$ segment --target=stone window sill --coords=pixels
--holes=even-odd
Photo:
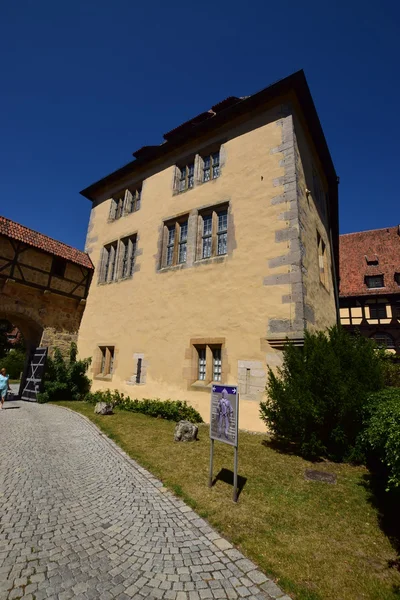
[[[98,374],[99,375],[95,375],[94,378],[95,380],[106,381],[111,381],[113,376],[110,374],[106,375]]]
[[[222,255],[214,256],[215,257],[204,258],[200,258],[195,260],[194,263],[195,266],[204,264],[208,264],[221,263],[225,261],[227,257],[227,253]]]
[[[186,268],[188,266],[186,262],[185,263],[181,263],[173,265],[161,267],[159,270],[159,272],[166,272],[170,271],[179,270]]]
[[[195,389],[199,389],[203,390],[210,391],[213,385],[222,385],[222,382],[218,381],[212,381],[207,383],[203,381],[199,380],[198,380],[191,384],[191,387]]]

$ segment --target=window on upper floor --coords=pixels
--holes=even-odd
[[[115,280],[117,275],[116,271],[117,259],[118,242],[116,241],[103,247],[99,276],[99,283],[106,283],[111,282]]]
[[[370,319],[386,319],[387,317],[387,307],[385,303],[379,302],[381,303],[375,302],[377,303],[369,304]]]
[[[134,234],[111,243],[103,247],[100,265],[99,278],[99,283],[111,283],[111,282],[132,277],[135,265],[137,244],[137,235]]]
[[[317,232],[318,259],[319,265],[319,273],[320,281],[326,289],[329,289],[329,277],[328,262],[326,245],[318,231]]]
[[[201,155],[202,167],[202,181],[205,182],[218,178],[220,175],[220,150],[209,154]]]
[[[139,210],[141,205],[142,188],[141,185],[132,189],[127,189],[121,192],[111,199],[111,202],[109,216],[109,220],[113,221]]]
[[[220,208],[216,207],[203,211],[199,214],[200,224],[200,238],[199,258],[204,259],[227,254],[228,219],[228,209],[226,206]]]
[[[379,260],[377,255],[373,254],[369,255],[365,255],[366,263],[371,266],[375,266],[379,264]]]
[[[400,286],[400,273],[395,273],[394,278],[395,282]]]
[[[194,160],[188,162],[185,164],[177,165],[177,174],[176,191],[183,192],[194,187],[194,173],[195,165]]]
[[[109,220],[114,220],[118,219],[122,217],[124,212],[124,202],[125,194],[123,194],[111,199],[110,211],[109,216]]]
[[[130,214],[139,210],[141,205],[142,187],[137,188],[132,190],[126,190],[125,209],[125,214]]]
[[[365,283],[368,288],[380,288],[384,287],[384,277],[381,273],[381,275],[367,276],[365,276]]]
[[[121,239],[120,246],[120,273],[122,278],[127,278],[132,276],[134,271],[135,259],[137,241],[137,237],[138,236],[134,235]]]
[[[188,215],[164,223],[163,246],[161,267],[168,267],[186,263],[187,257],[188,229]]]
[[[66,260],[60,257],[53,257],[51,271],[52,275],[54,275],[58,277],[63,278],[65,274],[67,264]]]

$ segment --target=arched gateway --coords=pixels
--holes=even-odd
[[[32,358],[37,347],[47,348],[51,352],[56,346],[63,351],[69,350],[70,342],[76,340],[94,268],[89,256],[85,253],[30,229],[8,219],[0,216],[0,319],[7,319],[19,328],[25,339],[28,355]]]

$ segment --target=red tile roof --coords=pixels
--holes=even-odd
[[[395,273],[400,273],[400,226],[341,235],[339,242],[340,272],[340,296],[375,295],[386,295],[390,293],[400,293],[400,286],[395,279]],[[384,275],[384,288],[368,288],[365,282],[365,276]]]
[[[5,236],[25,243],[26,244],[49,253],[63,258],[92,270],[94,267],[89,257],[86,253],[26,227],[20,224],[10,220],[4,217],[0,216],[0,234]]]

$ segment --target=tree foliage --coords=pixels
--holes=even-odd
[[[89,393],[91,384],[90,380],[86,375],[91,359],[87,359],[77,360],[77,347],[75,343],[71,343],[69,355],[68,359],[65,359],[58,348],[55,349],[53,358],[47,357],[44,387],[44,391],[38,395],[38,401],[41,403],[58,400],[81,400]]]
[[[18,349],[11,349],[4,357],[0,359],[0,368],[5,368],[7,373],[11,379],[19,379],[20,375],[24,369],[25,359],[25,351]]]
[[[368,411],[366,417],[366,429],[362,436],[364,442],[367,450],[371,452],[373,456],[377,457],[385,467],[387,474],[387,489],[400,488],[400,388],[388,388],[371,395],[369,399]]]
[[[283,364],[276,374],[269,370],[267,389],[268,399],[260,405],[261,417],[276,436],[285,440],[296,443],[301,454],[305,456],[324,456],[337,460],[353,460],[357,458],[357,439],[363,426],[363,408],[369,395],[383,387],[382,355],[370,340],[359,336],[351,336],[341,328],[334,326],[326,332],[305,333],[304,347],[300,348],[288,343],[283,352]]]

